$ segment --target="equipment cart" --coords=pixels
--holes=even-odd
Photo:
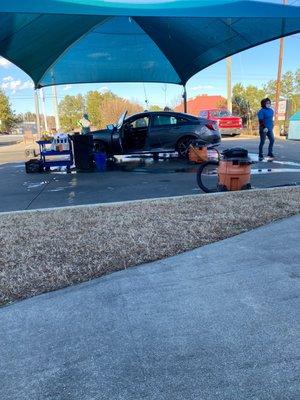
[[[71,167],[73,164],[73,157],[72,144],[69,137],[66,142],[63,146],[61,145],[56,146],[56,148],[60,146],[61,148],[58,150],[53,150],[53,141],[42,140],[36,141],[39,146],[40,154],[40,161],[42,169],[49,172],[51,167],[60,167],[64,166],[67,168],[67,172],[71,172]]]

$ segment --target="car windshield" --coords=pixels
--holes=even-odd
[[[231,116],[230,112],[227,110],[213,110],[215,111],[211,111],[210,114],[213,117],[226,117]]]
[[[231,113],[227,110],[220,110],[219,115],[220,117],[224,117],[231,116]]]

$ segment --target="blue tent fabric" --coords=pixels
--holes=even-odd
[[[184,85],[193,75],[218,61],[236,53],[274,39],[300,32],[300,7],[284,6],[277,4],[251,1],[211,0],[185,0],[145,3],[133,3],[118,1],[84,0],[29,0],[25,1],[13,0],[0,0],[0,55],[8,59],[25,71],[33,80],[37,87],[61,84],[97,82],[166,82]]]
[[[296,113],[291,116],[290,121],[300,121],[300,111],[297,111]]]

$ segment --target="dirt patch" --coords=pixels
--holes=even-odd
[[[170,256],[232,236],[265,224],[300,212],[300,187],[267,190],[255,190],[247,192],[234,192],[217,195],[206,195],[169,199],[130,202],[122,205],[106,205],[4,214],[0,214],[0,305],[95,278],[111,272]]]

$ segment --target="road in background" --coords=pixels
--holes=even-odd
[[[0,147],[5,146],[7,146],[15,144],[21,142],[23,139],[23,135],[0,135]]]

